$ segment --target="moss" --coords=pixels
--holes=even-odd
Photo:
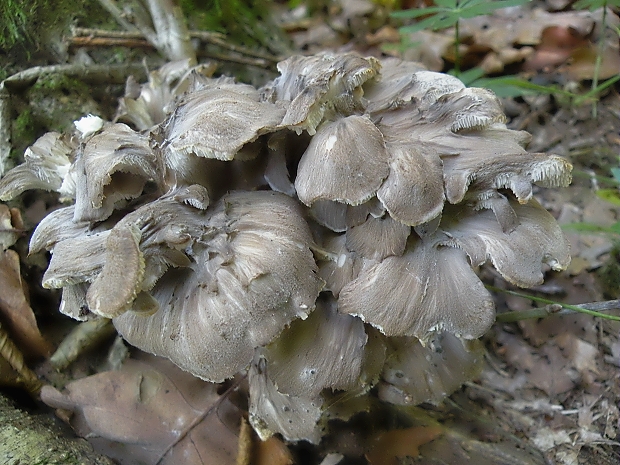
[[[26,99],[12,123],[11,132],[11,139],[12,145],[11,158],[19,160],[26,148],[47,131],[57,131],[61,132],[71,128],[74,121],[89,113],[102,114],[99,106],[92,97],[92,90],[83,82],[60,75],[50,75],[41,78],[23,94]]]
[[[67,33],[70,25],[77,22],[82,23],[87,22],[103,26],[103,22],[107,22],[106,27],[114,27],[116,23],[104,9],[96,2],[89,0],[34,0],[27,2],[20,0],[0,0],[0,14],[3,19],[0,23],[0,47],[7,50],[17,46],[28,48],[32,47],[44,49],[51,45],[50,40],[61,36]]]
[[[27,109],[21,112],[13,122],[12,127],[11,139],[14,153],[11,156],[22,154],[26,147],[32,144],[34,140],[44,132],[44,129],[36,120],[31,109]]]
[[[225,33],[234,42],[248,46],[268,49],[278,54],[288,50],[288,42],[281,30],[270,20],[270,2],[266,0],[180,0],[181,7],[189,23],[189,28]]]
[[[29,36],[28,27],[29,18],[33,16],[33,11],[35,7],[36,3],[27,3],[20,0],[5,0],[0,3],[0,15],[3,19],[0,23],[0,47],[5,48],[10,48],[18,42]]]

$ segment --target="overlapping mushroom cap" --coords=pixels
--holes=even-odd
[[[0,183],[0,197],[9,198],[33,187],[54,190],[76,203],[53,212],[39,224],[31,240],[31,251],[49,250],[53,253],[43,286],[63,289],[61,311],[75,318],[107,317],[130,344],[167,358],[201,378],[219,382],[247,369],[249,384],[249,418],[261,438],[277,432],[290,440],[319,441],[326,391],[343,390],[358,396],[378,384],[380,398],[399,403],[435,402],[475,373],[482,357],[475,341],[494,321],[494,300],[475,272],[488,262],[511,284],[526,287],[541,283],[545,269],[562,270],[569,264],[568,245],[553,217],[533,199],[534,185],[553,187],[569,184],[571,165],[559,157],[526,152],[529,134],[508,129],[499,101],[490,91],[466,88],[458,79],[394,59],[378,60],[347,53],[291,57],[278,65],[282,76],[258,90],[227,78],[210,79],[177,64],[152,75],[148,86],[130,89],[122,104],[132,125],[106,123],[91,133],[70,139],[55,133],[44,136],[27,151],[25,164],[12,170]],[[174,76],[182,79],[173,89]]]

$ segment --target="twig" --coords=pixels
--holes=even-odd
[[[121,84],[125,83],[128,76],[133,75],[138,79],[146,79],[146,70],[142,64],[103,65],[64,64],[60,65],[38,66],[17,73],[7,78],[0,85],[0,89],[3,85],[7,90],[18,91],[28,87],[42,77],[54,74],[59,74],[92,83],[99,84]]]
[[[561,303],[551,300],[527,294],[499,288],[489,285],[485,285],[490,290],[516,296],[547,304],[545,307],[537,308],[524,311],[516,311],[503,313],[496,315],[496,321],[503,322],[511,322],[533,318],[542,318],[551,315],[564,315],[581,313],[616,321],[620,321],[620,316],[609,315],[603,312],[620,309],[620,300],[614,300],[581,304],[576,305]]]
[[[139,32],[139,29],[134,25],[125,19],[123,12],[119,9],[114,0],[98,0],[101,5],[106,9],[125,30],[130,31],[134,31]]]
[[[66,368],[78,358],[84,352],[100,344],[101,342],[110,337],[116,332],[111,320],[104,318],[98,318],[98,319],[87,321],[76,326],[63,340],[56,351],[50,358],[51,365],[57,370],[62,370]]]
[[[226,62],[235,63],[263,68],[272,68],[273,64],[266,61],[258,58],[244,57],[239,56],[238,58],[234,56],[215,53],[204,52],[199,55],[209,58],[220,61]]]
[[[225,35],[206,31],[190,31],[191,36],[207,43],[219,46],[222,48],[230,50],[241,54],[255,57],[275,63],[281,60],[281,57],[278,57],[267,54],[242,46],[228,42]]]
[[[183,15],[180,8],[169,0],[146,0],[154,30],[146,21],[136,18],[137,25],[126,20],[124,15],[114,0],[98,0],[101,5],[108,11],[125,30],[134,33],[139,33],[144,38],[163,55],[170,60],[178,60],[189,59],[192,63],[196,62],[195,53],[191,44]]]
[[[5,86],[3,81],[0,85],[0,177],[4,174],[6,161],[9,158],[12,146],[11,145],[11,117],[10,94]]]
[[[145,39],[122,38],[112,37],[75,37],[71,39],[71,46],[80,47],[91,47],[104,46],[108,47],[113,46],[121,46],[131,48],[154,48],[152,44]]]
[[[110,31],[98,29],[82,28],[76,27],[72,29],[73,37],[71,40],[72,45],[80,46],[97,45],[125,45],[130,47],[132,40],[140,41],[138,46],[144,46],[142,42],[146,40],[142,33],[138,31],[131,32],[127,31]],[[190,30],[189,34],[191,38],[200,40],[202,42],[213,45],[244,55],[262,59],[271,63],[277,63],[281,58],[264,53],[239,45],[228,42],[225,35],[218,32]],[[239,61],[236,59],[232,58],[225,61]]]

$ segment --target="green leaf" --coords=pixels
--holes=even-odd
[[[430,17],[425,19],[413,25],[403,27],[398,30],[402,33],[411,33],[426,29],[438,30],[449,27],[455,24],[458,20],[458,18],[453,18],[449,17],[447,18],[435,16]]]
[[[587,9],[591,11],[602,8],[607,7],[620,7],[620,0],[579,0],[572,5],[573,9],[582,10]]]
[[[445,9],[454,9],[458,8],[458,4],[459,4],[458,0],[437,0],[433,3],[436,5]]]
[[[480,78],[469,84],[472,87],[483,87],[492,90],[500,97],[513,97],[536,94],[568,94],[572,97],[574,95],[554,86],[544,86],[532,83],[524,79],[517,76],[502,76],[491,78]]]
[[[616,223],[611,226],[607,227],[599,225],[593,223],[581,222],[571,223],[562,225],[562,229],[566,231],[570,231],[588,233],[597,233],[616,234],[620,234],[620,223]]]
[[[466,71],[458,73],[453,73],[455,74],[449,72],[449,74],[452,74],[460,80],[467,86],[469,86],[477,80],[484,76],[484,71],[481,67],[476,67]]]
[[[620,192],[616,189],[600,189],[596,191],[597,196],[602,199],[617,206],[620,206]]]
[[[437,7],[428,7],[430,8],[415,9],[403,10],[397,11],[390,13],[390,16],[394,18],[405,19],[414,18],[440,12],[446,11],[445,8]]]
[[[619,80],[620,80],[620,75],[617,75],[613,77],[608,79],[593,89],[592,88],[591,90],[582,96],[585,98],[589,98],[601,92],[612,85]]]
[[[620,182],[620,168],[615,167],[610,169],[613,176],[616,181]]]

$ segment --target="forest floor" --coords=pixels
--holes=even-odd
[[[545,307],[549,316],[496,323],[484,339],[487,350],[483,372],[440,405],[411,408],[389,407],[371,401],[368,412],[355,417],[349,422],[332,422],[329,433],[318,447],[302,444],[288,446],[281,442],[254,463],[287,464],[293,459],[300,463],[346,464],[385,463],[507,465],[511,464],[610,465],[620,463],[620,321],[561,311],[558,305],[535,302],[531,296],[567,304],[602,302],[620,297],[620,98],[618,83],[595,94],[596,117],[593,113],[593,100],[576,98],[588,92],[596,71],[596,57],[602,40],[602,59],[598,79],[602,82],[620,73],[620,54],[618,48],[618,11],[609,10],[603,25],[601,11],[571,10],[572,1],[536,2],[461,21],[459,57],[461,69],[481,68],[484,76],[519,76],[537,84],[521,95],[502,98],[510,128],[528,131],[533,136],[528,151],[553,153],[567,158],[574,166],[574,181],[569,188],[540,190],[535,196],[560,222],[571,245],[572,263],[564,273],[547,273],[544,285],[526,291],[530,298],[499,292],[495,295],[499,314]],[[396,22],[388,20],[384,7],[362,0],[343,0],[312,11],[303,3],[292,10],[279,3],[273,14],[295,53],[312,53],[324,50],[354,50],[366,55],[394,55],[421,62],[431,70],[444,71],[454,68],[454,28],[399,35]],[[20,153],[46,130],[63,129],[83,114],[94,113],[112,118],[123,89],[122,80],[111,86],[61,75],[49,90],[30,82],[12,90],[13,154]],[[26,257],[27,237],[14,245],[21,258],[21,278],[29,291],[27,299],[2,304],[4,313],[32,307],[46,341],[33,334],[16,341],[20,347],[36,346],[28,356],[50,353],[72,325],[51,315],[49,309],[57,305],[58,296],[42,289],[39,282],[46,265],[40,257]],[[111,47],[111,38],[87,45],[72,36],[62,55],[18,53],[0,56],[9,75],[39,65],[106,60],[140,63],[145,52],[151,67],[158,63],[155,53],[127,44]],[[59,386],[119,363],[127,349],[109,331],[97,350],[89,352],[60,374],[47,361],[31,366],[43,380]],[[258,60],[247,66],[241,54],[222,49],[217,53],[235,55],[221,63],[222,73],[233,73],[260,82],[275,75],[272,64]],[[53,195],[28,193],[22,201],[22,215],[28,234],[57,200]],[[22,287],[14,260],[5,255],[0,267],[4,295]],[[374,458],[367,447],[383,430],[396,427],[410,435],[388,438],[383,460]],[[513,291],[492,269],[481,271],[486,284]],[[500,85],[499,92],[514,94],[516,89]],[[220,418],[226,416],[217,409],[207,416]],[[408,443],[404,453],[397,443]],[[5,386],[16,380],[3,379]],[[94,29],[102,25],[83,24]],[[127,407],[122,403],[110,409]]]

